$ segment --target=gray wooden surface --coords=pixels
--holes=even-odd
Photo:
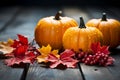
[[[18,36],[15,34],[21,34],[27,36],[28,36],[30,42],[34,37],[34,29],[39,19],[40,19],[44,17],[51,16],[55,15],[55,14],[58,10],[62,10],[63,11],[63,15],[66,16],[74,18],[79,24],[79,16],[82,16],[86,23],[89,19],[96,18],[100,18],[103,12],[105,12],[109,15],[106,17],[110,18],[113,18],[119,20],[120,20],[120,14],[119,16],[120,10],[120,9],[116,7],[107,7],[85,6],[79,7],[81,6],[74,6],[76,7],[68,6],[64,6],[60,7],[10,7],[0,8],[0,41],[5,41],[9,38],[15,39]],[[119,80],[120,76],[120,47],[119,47],[115,50],[111,51],[112,55],[115,59],[114,65],[112,66],[105,67],[89,66],[82,64],[78,64],[78,67],[74,69],[69,68],[64,70],[54,69],[47,68],[39,66],[42,64],[40,64],[34,63],[36,64],[28,66],[25,68],[16,68],[6,67],[8,66],[4,65],[3,60],[0,60],[0,80],[42,80]],[[27,76],[24,76],[25,75]]]
[[[22,75],[24,71],[24,68],[12,68],[5,65],[4,64],[3,60],[0,60],[0,80],[21,80],[23,75]]]

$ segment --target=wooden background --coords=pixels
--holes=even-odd
[[[24,35],[28,37],[30,42],[34,37],[34,29],[39,19],[43,18],[44,17],[55,15],[56,12],[60,10],[64,11],[63,12],[63,16],[66,16],[71,17],[78,21],[79,24],[79,16],[83,16],[85,22],[93,18],[101,18],[103,12],[106,12],[108,16],[106,17],[116,19],[120,21],[120,10],[118,6],[65,6],[67,5],[61,6],[20,6],[16,5],[14,6],[4,6],[0,7],[0,41],[5,41],[9,38],[16,39],[17,37],[16,33],[17,34],[21,34]],[[26,65],[22,68],[14,68],[8,67],[3,63],[3,59],[0,59],[0,80],[119,80],[120,78],[120,47],[117,47],[117,48],[112,51],[111,50],[112,55],[115,59],[115,61],[113,65],[112,66],[104,67],[93,66],[89,66],[82,64],[78,64],[77,68],[73,69],[69,68],[64,70],[57,69],[53,69],[41,67],[41,64],[34,63],[33,65]]]

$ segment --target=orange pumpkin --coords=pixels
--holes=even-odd
[[[85,24],[88,26],[90,26],[98,28],[103,34],[103,45],[108,45],[112,48],[114,48],[118,46],[120,42],[120,22],[114,19],[107,19],[106,17],[106,13],[103,13],[103,15],[102,19],[94,19],[90,20]]]
[[[67,29],[70,27],[73,27],[78,25],[76,21],[74,19],[67,17],[61,17],[60,14],[61,16],[61,11],[60,11],[55,15],[57,16],[54,16],[46,17],[40,20],[37,25],[35,29],[35,39],[39,46],[43,46],[41,45],[47,46],[49,43],[53,49],[61,49],[62,47],[62,38],[65,31]]]
[[[91,42],[92,43],[97,42],[102,42],[103,36],[102,34],[97,28],[93,27],[89,27],[85,26],[84,22],[82,17],[80,17],[80,23],[79,27],[72,27],[66,30],[63,36],[63,45],[64,49],[75,49],[73,50],[78,52],[80,48],[81,49],[84,51],[89,51],[90,49]]]

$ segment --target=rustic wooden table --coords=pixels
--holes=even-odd
[[[4,7],[0,8],[0,41],[5,41],[9,38],[15,39],[16,38],[17,38],[16,34],[22,34],[26,36],[28,36],[29,40],[33,40],[32,39],[34,36],[34,29],[39,19],[48,16],[55,15],[55,14],[58,10],[62,10],[63,11],[63,15],[71,17],[77,20],[79,24],[79,16],[83,16],[84,17],[86,23],[89,19],[96,18],[100,18],[102,13],[105,12],[108,14],[108,18],[112,18],[116,19],[120,21],[120,9],[116,7],[89,7],[82,7],[78,6],[74,7],[69,7],[65,6],[61,7],[22,7],[17,6],[19,7]],[[40,64],[27,65],[23,68],[14,68],[8,67],[3,63],[3,59],[0,59],[0,80],[120,80],[120,47],[119,47],[112,51],[111,50],[112,55],[115,59],[114,65],[106,67],[89,66],[82,64],[78,64],[77,68],[73,69],[69,68],[64,70],[55,69],[45,68],[40,66]]]

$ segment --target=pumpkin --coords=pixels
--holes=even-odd
[[[47,46],[48,44],[51,45],[52,48],[55,49],[61,49],[62,47],[62,39],[63,35],[67,28],[68,29],[69,27],[73,27],[78,25],[76,21],[72,18],[68,17],[62,17],[60,16],[62,12],[60,10],[56,15],[56,16],[45,17],[45,18],[40,19],[35,29],[35,39],[37,43],[41,48],[42,44],[43,46]]]
[[[111,47],[109,48],[114,48],[118,46],[120,43],[120,22],[114,19],[107,19],[106,17],[106,13],[103,13],[102,19],[94,19],[90,20],[85,24],[88,26],[90,26],[98,28],[103,34],[103,45],[106,45]]]
[[[80,25],[77,27],[72,27],[66,30],[63,36],[63,45],[64,49],[72,49],[77,52],[81,49],[86,52],[86,51],[90,51],[90,45],[95,42],[102,42],[103,36],[101,32],[96,28],[94,27],[89,27],[85,26],[84,22],[82,17],[80,17]]]

